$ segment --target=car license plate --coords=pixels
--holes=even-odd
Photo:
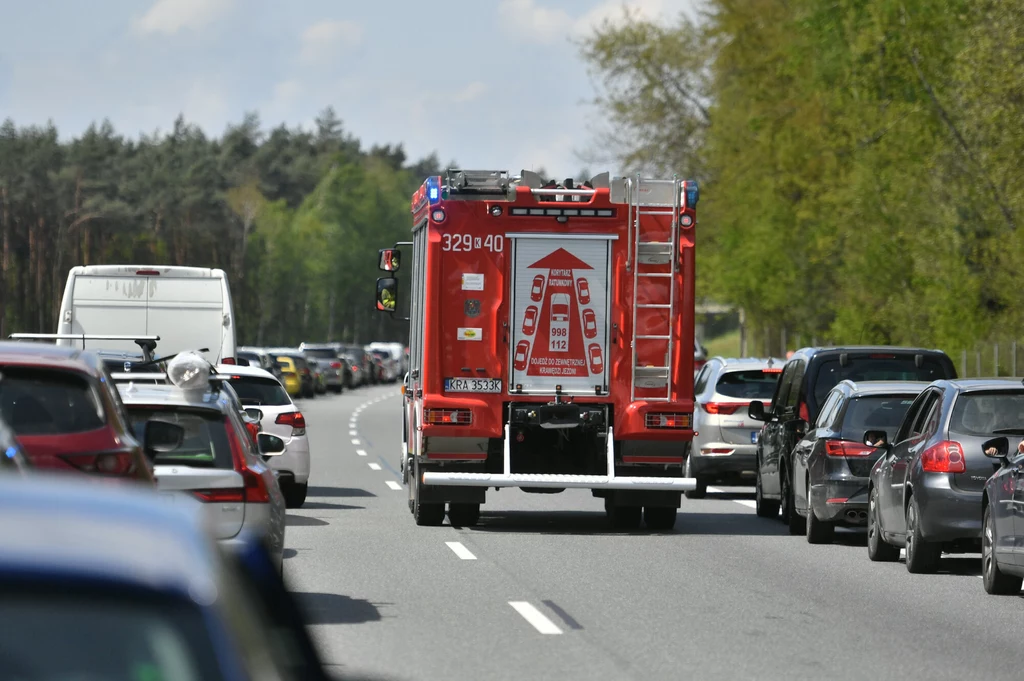
[[[752,432],[751,433],[751,443],[753,444],[757,444],[759,435],[759,431],[754,431]]]
[[[501,393],[502,389],[502,380],[491,378],[446,378],[444,386],[445,392],[464,392],[487,393]]]

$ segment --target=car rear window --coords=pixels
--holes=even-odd
[[[304,352],[307,355],[320,358],[329,359],[333,359],[337,356],[337,352],[332,349],[329,348],[325,349],[305,349]]]
[[[73,372],[47,369],[19,367],[0,367],[0,414],[18,436],[53,435],[70,434],[95,430],[104,426],[106,417],[100,396],[86,377]]]
[[[1010,391],[986,391],[961,394],[957,399],[952,411],[949,428],[951,433],[972,436],[990,436],[1001,430],[1018,430],[1024,427],[1024,392]]]
[[[840,437],[846,440],[861,442],[867,430],[884,430],[887,435],[887,441],[892,442],[903,418],[917,395],[895,395],[893,396],[863,396],[850,400],[843,418]]]
[[[229,380],[243,406],[281,406],[290,405],[291,401],[287,393],[278,381],[268,378],[240,376]]]
[[[179,679],[183,681],[217,680],[223,678],[217,656],[211,644],[211,635],[202,611],[193,604],[176,600],[100,595],[69,594],[66,589],[21,593],[11,590],[3,592],[0,604],[0,639],[4,642],[0,657],[3,679]]]
[[[916,381],[931,382],[938,379],[951,378],[941,362],[931,357],[923,357],[922,367],[917,367],[913,355],[896,356],[888,355],[884,357],[851,356],[847,366],[842,367],[838,358],[823,361],[819,366],[813,390],[816,405],[821,405],[830,390],[843,380],[852,380],[856,382],[871,381]]]
[[[141,436],[143,424],[150,420],[166,421],[185,428],[184,440],[179,447],[171,451],[158,454],[154,460],[157,465],[178,465],[202,468],[234,469],[234,464],[225,417],[222,413],[205,410],[175,409],[163,409],[129,405],[128,410],[135,432]]]
[[[722,395],[739,399],[762,400],[771,400],[780,374],[776,373],[766,373],[762,370],[728,371],[721,375],[716,385],[715,391]]]

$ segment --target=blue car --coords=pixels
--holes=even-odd
[[[184,497],[168,501],[151,492],[38,476],[0,476],[0,677],[22,679],[122,679],[138,681],[181,679],[239,681],[254,679],[328,679],[303,625],[301,612],[286,590],[270,556],[256,538],[228,547],[215,542],[200,510],[201,504]]]

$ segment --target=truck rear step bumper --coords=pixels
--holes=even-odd
[[[695,490],[696,486],[696,478],[619,477],[576,475],[514,474],[459,473],[425,472],[422,476],[423,485],[492,487],[571,488],[637,490],[662,490],[682,492]]]

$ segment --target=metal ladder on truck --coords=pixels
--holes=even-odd
[[[679,217],[682,207],[683,181],[677,178],[670,180],[643,179],[638,175],[626,180],[626,196],[630,234],[627,257],[627,269],[632,268],[632,295],[633,305],[630,346],[633,357],[630,401],[636,401],[636,389],[664,389],[664,395],[644,397],[647,401],[671,401],[672,381],[671,360],[676,340],[673,336],[673,327],[677,312],[677,302],[675,280],[679,265]],[[640,366],[637,341],[662,343],[665,347],[664,362],[660,364]],[[637,334],[638,312],[645,310],[666,310],[662,328],[644,330],[643,334]],[[637,303],[642,280],[646,291],[667,290],[668,303]],[[653,239],[652,233],[664,232],[666,220],[668,224],[668,241]],[[640,271],[640,265],[659,266],[657,271]]]

